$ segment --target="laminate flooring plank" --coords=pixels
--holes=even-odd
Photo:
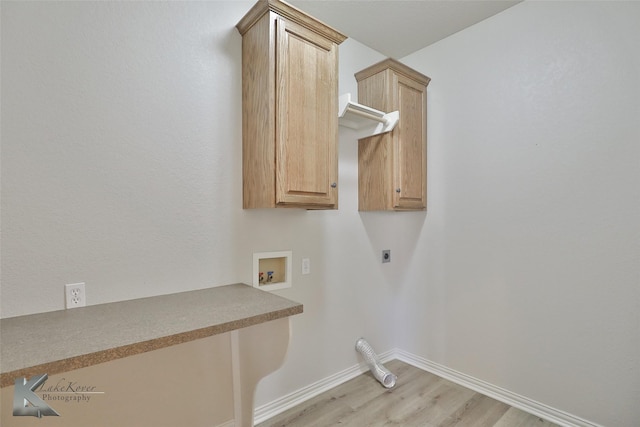
[[[406,384],[402,384],[397,388],[399,402],[388,406],[386,414],[387,425],[418,426],[425,427],[428,419],[433,417],[434,408],[432,404],[433,399],[443,387],[443,380],[433,375],[418,377],[419,381],[415,381],[413,377],[409,377]]]
[[[533,415],[513,407],[511,407],[499,421],[493,427],[555,427],[555,424]]]
[[[384,365],[399,378],[394,389],[386,389],[368,372],[323,393],[258,425],[257,427],[387,427],[392,426],[415,427],[557,427],[556,425],[540,418],[517,409],[398,360],[393,360]]]
[[[392,390],[384,388],[374,377],[370,372],[368,372],[344,383],[338,387],[328,391],[328,393],[337,398],[341,399],[352,408],[356,409],[369,402],[379,396],[392,392]],[[392,370],[393,373],[399,376],[405,377],[407,371],[415,367],[405,364],[402,366],[398,366],[397,372]],[[391,370],[392,364],[385,365]]]
[[[413,380],[413,375],[400,375],[395,387],[358,407],[356,412],[347,415],[339,420],[340,425],[380,426],[395,425],[409,425],[409,420],[405,418],[427,407],[429,399],[424,397],[442,385],[439,377],[424,377],[421,382]],[[376,387],[385,389],[376,382]],[[417,425],[421,425],[419,420]]]
[[[389,409],[387,413],[385,426],[422,427],[431,427],[438,424],[436,420],[442,418],[446,418],[448,414],[455,410],[458,405],[464,403],[465,398],[460,398],[446,392],[444,388],[446,385],[444,381],[437,377],[433,378],[429,378],[430,383],[419,389],[417,393],[414,393],[408,396],[401,396],[402,404],[398,405],[392,405]]]
[[[334,425],[335,420],[354,411],[354,410],[340,400],[326,393],[322,393],[306,402],[288,410],[260,424],[259,427],[324,427]]]
[[[446,420],[438,425],[440,427],[493,427],[503,416],[509,410],[510,406],[478,393],[475,393],[472,398],[468,401]]]

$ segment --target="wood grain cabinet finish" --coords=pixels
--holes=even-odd
[[[269,0],[258,2],[236,26],[242,36],[243,172],[243,208],[301,207],[311,209],[336,209],[338,201],[337,175],[338,109],[338,45],[345,40],[345,36],[290,5],[280,1]]]
[[[358,102],[382,111],[399,111],[399,121],[393,131],[383,134],[360,139],[358,144],[359,211],[378,210],[426,210],[426,163],[427,157],[426,146],[426,91],[430,78],[393,59],[387,59],[355,74],[358,85]]]

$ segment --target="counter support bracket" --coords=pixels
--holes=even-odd
[[[288,349],[290,337],[290,318],[283,318],[237,330],[231,331],[231,348],[235,427],[254,427],[254,400],[256,387],[259,381],[282,366]]]

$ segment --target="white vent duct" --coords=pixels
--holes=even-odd
[[[397,378],[397,376],[392,373],[381,364],[371,346],[362,338],[357,340],[355,347],[358,352],[362,355],[374,376],[384,387],[391,388],[395,386]]]

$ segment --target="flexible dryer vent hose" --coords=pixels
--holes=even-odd
[[[355,348],[363,357],[375,378],[386,388],[390,388],[394,387],[397,379],[397,376],[393,374],[380,363],[375,353],[369,343],[364,340],[364,337],[357,340]]]

